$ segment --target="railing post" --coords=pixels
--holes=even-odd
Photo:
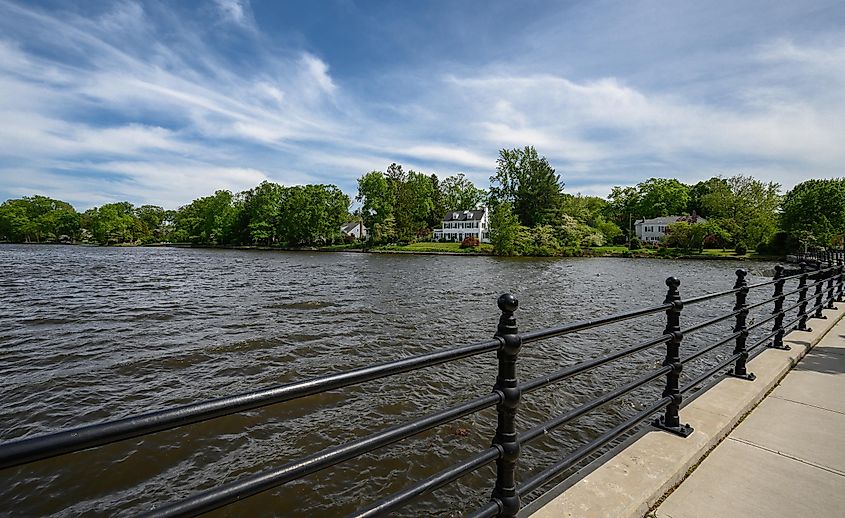
[[[734,333],[741,333],[737,336],[735,348],[732,354],[739,355],[736,361],[734,368],[728,371],[728,375],[738,378],[750,381],[754,381],[757,377],[752,373],[747,372],[746,364],[748,356],[746,345],[748,335],[747,324],[747,317],[749,313],[747,305],[747,298],[749,291],[746,278],[748,272],[744,269],[737,269],[736,274],[737,278],[734,288],[740,290],[736,292],[736,303],[734,307],[734,311],[739,311],[736,316],[736,323],[734,329]]]
[[[492,444],[500,450],[500,455],[496,462],[497,475],[496,484],[491,496],[492,500],[496,502],[499,508],[499,517],[515,517],[521,506],[520,499],[516,486],[516,464],[521,451],[515,426],[515,419],[521,395],[516,376],[516,363],[521,344],[521,339],[514,314],[518,307],[518,300],[513,294],[504,294],[499,297],[497,304],[501,313],[495,336],[500,339],[501,344],[497,352],[498,364],[498,373],[494,391],[501,394],[501,402],[497,404],[497,430]]]
[[[834,302],[834,279],[836,274],[833,270],[832,252],[828,252],[827,269],[828,282],[827,286],[826,295],[827,302],[826,307],[828,309],[835,309]]]
[[[781,264],[774,267],[775,291],[773,297],[775,299],[774,308],[772,314],[776,315],[773,327],[773,331],[777,332],[772,342],[767,345],[771,348],[786,350],[791,350],[790,346],[783,343],[785,332],[783,327],[783,323],[785,316],[783,309],[785,298],[783,294],[786,281],[782,279],[784,272],[784,268]]]
[[[666,408],[665,414],[654,421],[654,426],[680,436],[687,437],[693,432],[693,428],[688,424],[681,424],[679,414],[681,399],[679,379],[682,369],[680,358],[680,344],[683,337],[680,326],[680,314],[683,308],[683,304],[678,289],[681,280],[670,276],[665,282],[668,289],[664,304],[672,304],[672,307],[666,310],[667,318],[667,325],[663,334],[672,335],[666,343],[666,356],[663,363],[664,366],[671,366],[672,370],[667,373],[666,386],[661,397],[671,397],[672,401]]]
[[[799,279],[799,283],[798,287],[799,291],[799,297],[798,302],[800,303],[798,315],[799,319],[796,330],[809,332],[811,329],[807,327],[807,322],[808,316],[806,312],[807,308],[807,280],[808,276],[807,269],[807,264],[805,261],[801,261],[799,265],[801,274]]]
[[[845,267],[843,267],[843,261],[840,259],[838,262],[837,278],[838,278],[837,284],[838,284],[837,302],[841,302],[845,301],[843,298],[845,295],[843,288],[845,283],[845,279],[843,279],[843,274],[845,274]]]
[[[824,302],[823,301],[824,279],[822,272],[822,264],[820,260],[816,265],[817,280],[815,278],[815,290],[814,294],[815,298],[815,313],[811,318],[822,319],[826,319],[826,317],[823,313]]]

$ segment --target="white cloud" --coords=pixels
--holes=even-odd
[[[237,24],[246,25],[251,25],[251,8],[248,0],[214,0],[219,10],[223,17]]]
[[[411,168],[445,176],[461,170],[485,188],[499,149],[534,145],[562,174],[568,190],[605,195],[612,184],[632,184],[652,176],[674,176],[690,182],[718,173],[751,172],[790,186],[807,177],[840,174],[845,152],[845,38],[787,39],[774,34],[752,46],[700,62],[690,55],[690,70],[669,71],[698,78],[697,83],[663,90],[654,87],[669,76],[645,83],[615,70],[590,75],[553,61],[553,55],[535,63],[504,59],[468,66],[456,61],[447,67],[416,63],[371,80],[358,91],[331,73],[338,68],[313,52],[279,47],[258,30],[248,1],[219,0],[203,13],[212,17],[212,28],[180,16],[169,4],[115,3],[98,16],[85,17],[71,12],[49,12],[0,0],[0,180],[11,193],[55,183],[54,196],[65,188],[86,205],[121,196],[134,201],[178,205],[218,188],[242,189],[266,178],[288,184],[316,181],[338,183],[354,196],[355,177],[395,161]],[[211,42],[219,36],[244,37],[246,59],[233,60]],[[537,42],[554,41],[553,34],[534,32]]]

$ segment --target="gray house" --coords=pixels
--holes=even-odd
[[[367,229],[362,222],[351,222],[341,226],[341,233],[345,236],[351,236],[356,239],[365,239],[367,236]]]

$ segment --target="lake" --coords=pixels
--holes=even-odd
[[[732,288],[737,266],[750,269],[749,283],[763,280],[774,264],[753,262],[602,258],[541,259],[154,248],[110,248],[0,244],[0,442],[8,440],[255,389],[487,339],[494,333],[498,316],[495,300],[503,292],[515,292],[521,304],[516,316],[523,331],[662,303],[667,276],[679,276],[683,297]],[[14,468],[0,471],[0,499],[4,512],[14,516],[99,514],[129,515],[359,437],[490,391],[496,377],[495,353],[440,366]],[[489,446],[495,425],[495,411],[491,409],[217,511],[217,516],[342,516]],[[525,346],[519,358],[521,381],[662,334],[666,316],[658,315]],[[517,419],[523,430],[638,376],[662,362],[664,348],[660,346],[524,397]],[[663,381],[659,380],[524,448],[519,467],[522,476],[550,465],[552,456],[568,452],[659,397]],[[413,503],[403,514],[451,516],[468,512],[488,501],[494,467],[489,466]],[[681,321],[687,325],[730,310],[731,297],[684,309]],[[688,351],[730,331],[729,320],[711,331],[686,337],[681,350]],[[730,354],[730,344],[685,369],[681,382]]]

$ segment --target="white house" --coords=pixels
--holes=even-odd
[[[362,222],[351,222],[341,226],[341,233],[345,236],[351,236],[356,239],[363,239],[367,237],[367,229]]]
[[[481,209],[464,211],[451,211],[444,215],[442,222],[442,228],[434,230],[433,236],[435,240],[442,241],[462,242],[465,238],[472,236],[478,238],[480,242],[489,243],[490,239],[489,217],[487,207]]]
[[[649,219],[644,219],[635,223],[635,232],[638,239],[643,242],[655,243],[660,242],[666,234],[666,230],[668,226],[679,221],[685,221],[689,223],[706,223],[705,219],[695,214],[687,216],[668,216]]]

